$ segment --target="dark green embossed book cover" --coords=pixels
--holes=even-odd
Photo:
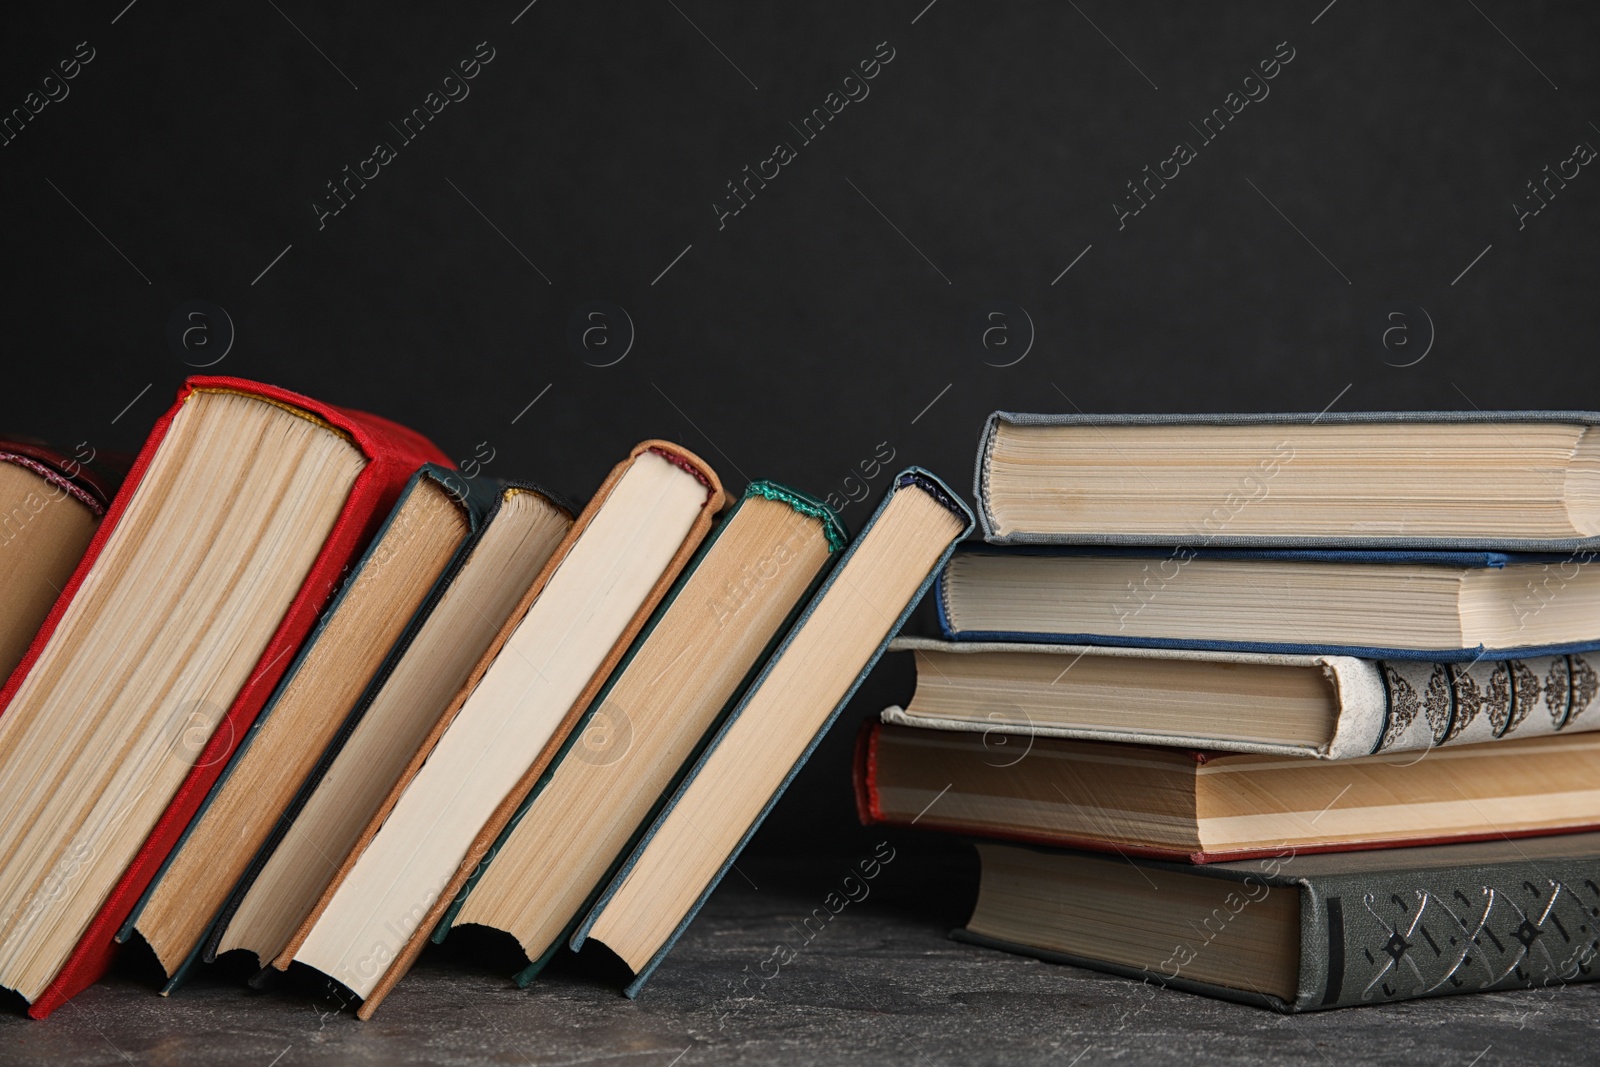
[[[1201,867],[996,844],[979,844],[984,874],[972,920],[952,935],[957,940],[1111,972],[1158,985],[1294,1012],[1380,1003],[1460,993],[1552,987],[1595,979],[1600,943],[1600,832],[1527,839],[1334,854],[1298,855],[1290,848],[1273,857]]]

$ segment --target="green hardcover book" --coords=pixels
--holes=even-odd
[[[536,785],[437,926],[433,940],[442,941],[452,927],[471,924],[500,930],[516,938],[531,963],[514,980],[527,986],[566,940],[701,748],[770,653],[798,609],[847,542],[843,530],[822,503],[772,482],[755,482],[724,519],[653,616],[548,771]]]
[[[1596,979],[1600,940],[1600,832],[1548,837],[1331,854],[1296,854],[1291,848],[1262,859],[1200,866],[981,842],[982,878],[973,917],[955,939],[1290,1013],[1470,992],[1544,988]]]

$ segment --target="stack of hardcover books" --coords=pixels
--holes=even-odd
[[[864,730],[858,749],[857,795],[864,820],[980,837],[981,888],[961,939],[1289,1011],[1592,979],[1600,946],[1600,833],[1600,765],[1600,536],[1600,416],[1576,412],[1192,417],[991,416],[981,442],[975,486],[986,545],[962,548],[936,582],[941,639],[902,639],[891,646],[916,656],[916,694]]]
[[[682,446],[655,439],[636,445],[581,508],[533,484],[465,477],[426,438],[393,423],[252,381],[194,377],[157,424],[116,494],[78,463],[30,446],[0,443],[0,506],[11,507],[0,552],[0,665],[10,672],[0,696],[0,982],[41,1018],[102,974],[121,943],[142,942],[173,986],[197,964],[234,952],[255,960],[258,981],[294,965],[317,973],[368,1018],[426,944],[464,923],[504,930],[526,951],[525,984],[561,946],[600,942],[628,964],[635,994],[694,915],[973,522],[967,507],[933,475],[914,466],[898,474],[853,544],[826,505],[777,483],[753,482],[733,507],[714,471]]]

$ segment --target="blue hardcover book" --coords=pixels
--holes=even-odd
[[[209,952],[215,935],[266,856],[270,854],[344,742],[413,641],[509,493],[532,492],[567,516],[571,508],[538,488],[469,477],[448,468],[427,463],[412,476],[384,524],[346,578],[193,819],[118,934],[118,942],[138,936],[147,943],[169,977],[161,991],[170,994]]]
[[[915,466],[895,476],[888,493],[640,840],[570,940],[575,951],[591,939],[603,943],[628,964],[634,976],[623,992],[635,997],[708,897],[878,659],[959,541],[974,527],[971,512],[942,480]]]
[[[1162,548],[976,546],[957,552],[940,575],[935,594],[939,626],[947,639],[968,642],[1008,641],[1162,649],[1353,656],[1371,659],[1447,662],[1520,659],[1600,649],[1600,568],[1586,567],[1582,555],[1410,550]]]
[[[1050,415],[995,412],[985,424],[977,457],[975,488],[984,539],[995,544],[1185,545],[1191,547],[1349,547],[1571,552],[1589,558],[1600,545],[1600,435],[1592,431],[1600,415],[1581,411],[1342,413],[1315,414],[1125,415]]]

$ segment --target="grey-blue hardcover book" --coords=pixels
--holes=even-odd
[[[992,544],[1075,544],[1225,547],[1442,548],[1470,550],[1582,553],[1588,559],[1600,545],[1600,415],[1586,411],[1324,412],[1317,414],[1114,415],[993,413],[983,429],[974,476],[982,534]]]
[[[591,939],[606,945],[628,965],[634,976],[623,992],[635,997],[696,914],[876,662],[960,540],[974,528],[971,511],[942,480],[914,466],[896,476],[882,502],[694,764],[573,935],[570,945],[576,951]]]
[[[953,641],[1045,643],[1155,649],[1341,656],[1447,663],[1521,659],[1592,651],[1600,647],[1600,569],[1583,565],[1589,553],[1551,554],[1421,550],[1162,548],[1092,546],[974,545],[959,550],[944,568],[933,592],[942,635]]]

